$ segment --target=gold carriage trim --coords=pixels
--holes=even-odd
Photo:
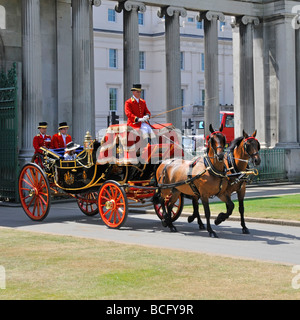
[[[68,171],[68,172],[64,174],[64,181],[67,183],[65,184],[72,185],[74,182],[74,175],[69,172],[71,171]]]

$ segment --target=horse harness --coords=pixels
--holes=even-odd
[[[205,154],[204,159],[204,164],[206,168],[196,175],[192,177],[192,171],[193,169],[201,158],[201,157],[196,158],[190,165],[189,168],[188,179],[186,180],[175,183],[169,184],[164,184],[165,175],[167,168],[175,159],[172,159],[164,168],[162,174],[162,183],[157,186],[162,189],[173,188],[186,184],[188,184],[195,195],[199,198],[201,197],[200,193],[199,193],[198,189],[194,183],[195,180],[199,178],[208,171],[213,176],[221,178],[221,180],[219,188],[219,192],[218,194],[221,192],[223,184],[223,180],[224,178],[228,178],[226,174],[227,170],[224,167],[224,171],[220,171],[215,168],[211,162],[209,156]]]
[[[228,164],[228,168],[227,171],[233,171],[233,173],[228,175],[229,178],[236,176],[238,177],[231,183],[231,185],[239,183],[239,182],[247,182],[249,181],[249,176],[244,172],[239,171],[237,167],[234,159],[233,150],[229,151],[231,152],[226,152],[226,156]],[[247,154],[250,158],[252,158],[259,153],[260,146],[258,147],[258,151],[250,155],[247,149],[247,144],[248,143],[244,143],[244,149]],[[246,170],[250,170],[249,165],[249,160],[240,159],[238,160],[247,162],[247,165]],[[249,137],[245,139],[245,142],[246,142],[251,139],[257,140],[258,144],[259,144],[258,140],[254,137]],[[240,183],[240,189],[242,185],[242,184],[243,183]]]
[[[213,165],[207,153],[203,158],[205,167],[206,167],[205,172],[208,171],[211,175],[216,177],[221,178],[220,184],[219,187],[219,191],[217,195],[216,193],[217,197],[222,190],[223,184],[223,179],[225,178],[229,179],[228,178],[226,174],[227,170],[225,166],[223,171],[217,170]],[[192,190],[196,195],[199,199],[201,196],[193,181],[196,179],[193,179],[199,176],[197,175],[194,177],[192,177],[192,170],[195,165],[196,165],[200,158],[199,156],[190,166],[190,174],[187,176],[189,177],[191,182],[189,184]]]

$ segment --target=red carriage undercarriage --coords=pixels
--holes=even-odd
[[[162,160],[178,157],[183,158],[183,151],[181,145],[181,133],[171,124],[153,125],[153,130],[155,134],[154,140],[144,136],[138,131],[124,124],[119,125],[112,125],[108,128],[101,142],[91,140],[90,136],[86,135],[83,147],[77,149],[77,155],[75,160],[67,161],[63,159],[63,149],[49,150],[43,148],[43,155],[38,154],[34,156],[33,162],[26,164],[22,169],[19,176],[19,194],[22,207],[29,218],[36,221],[44,220],[49,212],[52,197],[65,196],[76,198],[78,206],[83,213],[90,216],[100,213],[101,218],[108,227],[119,228],[125,223],[128,215],[129,206],[136,204],[142,206],[153,203],[154,209],[159,218],[163,218],[161,205],[153,202],[157,186],[155,178],[156,169]],[[181,213],[183,206],[183,198],[180,197],[174,207],[171,220],[175,221]]]

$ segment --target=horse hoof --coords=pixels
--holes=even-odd
[[[222,221],[217,218],[217,219],[214,220],[214,224],[217,225],[219,225]]]
[[[177,230],[175,226],[171,226],[170,229],[171,232],[177,232]]]
[[[209,232],[210,237],[213,238],[218,238],[217,234],[214,232]]]
[[[245,227],[245,228],[242,229],[242,233],[245,234],[250,234],[250,233],[249,229]]]
[[[162,222],[162,226],[165,227],[169,226],[168,225],[166,221],[164,220],[160,221]]]
[[[225,213],[221,212],[215,220],[215,222],[214,220],[215,225],[219,225],[220,224],[228,218],[228,217]]]
[[[188,219],[187,219],[189,223],[193,222],[194,220],[194,216],[188,216]]]

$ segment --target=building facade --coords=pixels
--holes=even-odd
[[[120,121],[124,121],[123,66],[123,15],[115,11],[115,3],[108,1],[102,1],[101,7],[94,8],[94,46],[95,68],[95,117],[96,131],[107,127],[107,118],[113,110],[117,113]],[[204,120],[205,89],[204,80],[205,63],[204,46],[204,22],[197,20],[197,12],[187,11],[187,17],[180,17],[180,53],[181,87],[182,124],[182,129],[190,118],[193,122],[195,129],[199,127],[199,123]],[[147,7],[147,11],[138,13],[139,35],[139,58],[140,80],[144,89],[143,94],[153,115],[157,115],[167,110],[166,103],[165,31],[164,18],[158,18],[156,7]],[[225,107],[233,105],[233,69],[231,17],[227,16],[225,21],[218,24],[219,50],[219,90],[220,104]],[[167,117],[163,114],[154,119],[157,122],[165,122]]]

